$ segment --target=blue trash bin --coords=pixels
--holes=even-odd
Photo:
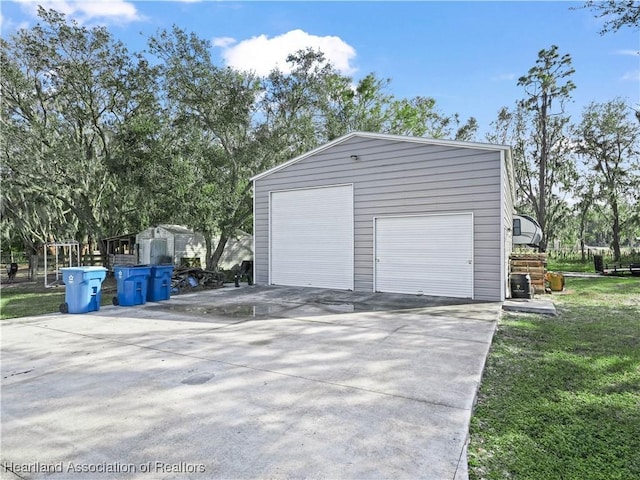
[[[65,285],[65,302],[59,306],[62,313],[86,313],[92,311],[99,311],[101,302],[101,287],[102,283],[106,277],[107,269],[103,267],[96,267],[89,266],[85,267],[71,267],[61,268],[63,281]]]
[[[113,297],[113,305],[130,306],[140,305],[146,303],[147,296],[148,278],[150,275],[151,267],[147,265],[130,266],[114,266],[114,273],[117,284],[117,296]]]
[[[174,269],[173,265],[152,265],[148,284],[147,297],[147,301],[156,302],[170,299],[171,281],[173,270]]]

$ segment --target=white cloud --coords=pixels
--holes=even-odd
[[[23,5],[23,9],[35,17],[39,5],[46,9],[52,9],[65,14],[81,23],[89,22],[95,20],[125,23],[142,20],[143,18],[139,13],[133,2],[122,0],[93,0],[89,1],[59,0],[41,0],[36,3],[32,0],[17,0]]]
[[[298,29],[270,38],[263,34],[237,43],[228,37],[213,40],[213,45],[222,48],[222,57],[227,65],[242,70],[252,71],[259,75],[266,75],[277,66],[285,73],[289,72],[290,68],[286,61],[287,56],[299,50],[309,47],[323,52],[330,63],[343,74],[353,74],[356,70],[351,63],[356,55],[356,50],[337,36],[328,36],[320,37]]]
[[[627,49],[623,49],[621,50],[617,50],[613,53],[616,55],[635,56],[639,56],[640,54],[640,50]]]
[[[213,39],[212,42],[213,47],[227,48],[228,47],[237,42],[236,41],[235,39],[231,37],[219,37]]]
[[[511,81],[515,79],[517,74],[513,73],[503,73],[492,77],[492,80],[497,81]]]
[[[621,80],[626,81],[640,81],[640,70],[634,70],[636,71],[631,71],[624,74],[621,78]]]

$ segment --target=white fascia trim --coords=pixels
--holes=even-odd
[[[296,157],[288,161],[278,165],[249,179],[252,181],[258,180],[262,178],[298,162],[304,159],[321,152],[333,146],[341,143],[354,136],[356,133],[351,133],[341,137],[340,137],[330,142],[320,146],[310,151]]]
[[[252,190],[253,198],[252,203],[253,203],[252,207],[253,227],[252,241],[253,257],[252,281],[255,285],[256,279],[256,266],[257,262],[256,255],[256,217],[255,213],[256,209],[256,187],[255,182],[252,182],[253,187]]]
[[[513,159],[513,151],[510,147],[506,152],[507,156],[506,158],[508,169],[509,178],[510,182],[510,191],[512,199],[512,203],[514,206],[514,211],[515,213],[516,198],[515,175],[515,167]]]
[[[505,199],[504,195],[505,189],[505,172],[508,176],[506,152],[502,151],[500,155],[500,234],[500,301],[504,302],[506,298],[506,273],[505,269],[508,264],[505,257],[506,253],[505,246],[505,228],[507,228],[505,224]]]
[[[472,142],[453,140],[399,135],[364,132],[353,132],[351,135],[367,138],[387,140],[418,143],[430,145],[439,145],[463,148],[477,149],[494,151],[505,150],[512,148],[508,145],[495,144],[478,142]]]

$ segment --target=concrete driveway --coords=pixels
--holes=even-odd
[[[469,303],[450,299],[281,287],[227,288],[177,296],[168,301],[136,307],[104,307],[98,312],[82,315],[56,314],[2,322],[2,408],[1,443],[2,478],[18,479],[155,478],[322,478],[463,479],[467,477],[465,447],[471,410],[500,309],[500,303]]]

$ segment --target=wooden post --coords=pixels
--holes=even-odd
[[[28,279],[31,281],[37,281],[37,274],[39,262],[39,256],[36,254],[29,256],[28,275]]]

